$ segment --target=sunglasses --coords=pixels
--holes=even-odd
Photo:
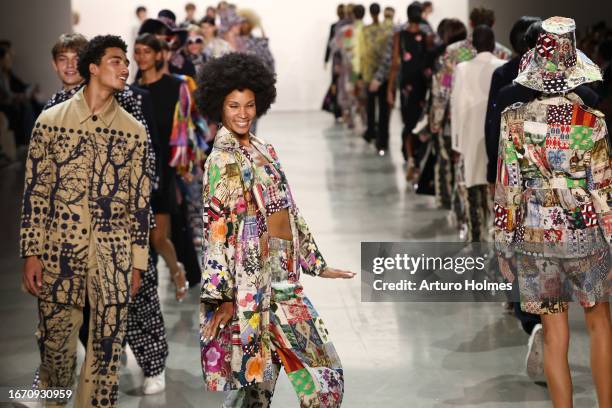
[[[203,37],[199,36],[195,36],[197,37],[191,37],[187,39],[187,44],[191,45],[192,44],[203,44],[204,40]]]

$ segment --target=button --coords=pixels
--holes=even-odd
[[[93,122],[97,121],[97,116],[95,115],[92,116],[92,121],[95,121]]]

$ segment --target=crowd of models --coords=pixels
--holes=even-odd
[[[268,111],[276,96],[274,59],[257,13],[222,2],[197,20],[195,4],[185,5],[186,19],[179,24],[172,10],[162,9],[155,18],[147,18],[144,6],[135,10],[140,22],[134,33],[135,82],[129,84],[127,44],[118,36],[62,35],[51,50],[53,65],[63,87],[46,102],[11,71],[13,54],[10,42],[0,41],[3,80],[0,84],[0,160],[11,162],[16,145],[27,146],[19,253],[24,259],[23,288],[38,298],[40,366],[34,375],[34,388],[72,388],[76,379],[76,349],[86,349],[74,401],[77,407],[117,406],[120,357],[128,344],[144,374],[143,394],[154,394],[165,390],[165,368],[169,350],[158,291],[158,255],[168,268],[177,301],[182,301],[191,287],[200,286],[200,355],[206,389],[225,392],[223,407],[269,407],[281,367],[287,374],[302,407],[340,407],[344,392],[343,369],[326,327],[300,285],[300,273],[326,278],[352,279],[355,273],[328,266],[298,208],[274,147],[256,134],[257,119]],[[363,138],[381,157],[389,153],[389,119],[399,94],[402,123],[401,146],[407,181],[418,193],[434,195],[438,206],[449,211],[449,222],[457,226],[459,238],[469,242],[494,241],[502,276],[519,283],[521,302],[508,303],[530,337],[526,363],[529,377],[546,381],[555,407],[572,405],[572,384],[567,358],[569,340],[568,303],[577,299],[583,307],[591,342],[591,367],[600,407],[612,407],[612,332],[608,299],[612,291],[609,246],[612,241],[612,175],[606,122],[610,108],[611,32],[600,23],[579,40],[598,65],[578,49],[573,19],[520,17],[509,34],[512,51],[495,41],[493,11],[476,7],[470,14],[470,28],[456,18],[443,19],[435,32],[427,20],[434,8],[430,1],[407,6],[407,23],[396,24],[394,8],[370,4],[371,25],[364,25],[365,9],[362,5],[338,5],[338,21],[331,26],[324,63],[331,62],[332,79],[322,107],[351,130],[361,127]],[[46,406],[65,406],[67,400],[56,400]]]
[[[612,31],[602,22],[581,32],[577,49],[576,24],[571,18],[523,16],[514,23],[508,36],[512,50],[497,42],[492,28],[495,22],[494,11],[479,6],[470,11],[468,27],[456,18],[443,18],[434,31],[428,21],[433,11],[432,2],[412,2],[406,9],[407,22],[395,24],[395,9],[375,3],[369,5],[370,24],[365,24],[366,8],[359,4],[340,4],[337,8],[338,21],[331,25],[324,62],[331,63],[331,83],[323,100],[323,109],[333,114],[338,124],[359,135],[381,156],[389,154],[389,124],[395,101],[399,98],[402,126],[401,146],[406,182],[417,194],[434,195],[437,208],[448,211],[448,223],[457,229],[458,239],[470,243],[494,242],[498,262],[496,275],[518,283],[520,300],[503,304],[509,313],[514,313],[529,337],[525,371],[535,381],[546,381],[555,408],[572,405],[572,386],[567,357],[569,345],[568,304],[574,300],[584,308],[591,349],[591,367],[600,407],[612,407],[612,331],[609,302],[612,291],[610,248],[612,241],[612,171],[610,167],[610,136],[607,130],[612,111]]]

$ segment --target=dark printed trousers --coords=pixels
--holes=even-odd
[[[118,378],[120,361],[127,324],[128,304],[103,305],[97,293],[88,282],[87,296],[90,308],[89,333],[86,349],[86,358],[81,370],[80,379],[73,404],[76,408],[85,407],[113,407],[117,405],[118,387]],[[79,329],[83,321],[83,308],[73,305],[61,304],[39,300],[39,323],[37,335],[41,359],[40,372],[40,388],[45,389],[53,387],[72,389],[75,380],[76,358],[76,345]],[[88,271],[88,278],[96,273],[97,266],[91,266]],[[54,407],[64,406],[66,401],[46,405]]]
[[[405,84],[400,91],[400,97],[402,120],[404,126],[402,132],[402,152],[405,162],[409,159],[408,155],[409,147],[411,148],[413,158],[416,158],[419,143],[418,138],[414,137],[413,132],[418,123],[424,108],[425,103],[426,91],[425,84],[420,82]]]
[[[389,106],[387,100],[387,84],[389,83],[385,82],[380,85],[378,91],[374,92],[367,91],[367,104],[366,108],[367,120],[367,124],[366,137],[368,141],[372,140],[376,140],[376,148],[380,150],[388,150],[389,134],[389,121],[390,115]],[[378,106],[378,117],[377,115],[377,111]]]
[[[488,233],[489,207],[490,202],[487,185],[478,185],[467,188],[463,185],[458,187],[461,200],[465,209],[466,221],[468,229],[467,242],[481,242],[489,240]]]
[[[148,269],[143,275],[140,289],[137,295],[127,308],[127,329],[124,340],[130,344],[138,364],[146,377],[156,376],[164,370],[168,352],[168,345],[158,292],[158,275],[156,265],[157,257],[153,252],[149,259]],[[62,348],[55,344],[54,349],[63,349],[66,353],[66,363],[58,365],[45,366],[52,369],[50,376],[59,378],[66,377],[68,370],[73,377],[76,366],[76,355],[70,357],[70,336],[73,330],[81,331],[78,336],[83,344],[87,346],[90,337],[92,324],[90,314],[91,307],[89,303],[81,310],[80,317],[78,311],[70,312],[70,316],[58,316],[58,311],[53,311],[54,307],[60,309],[64,305],[48,304],[39,308],[40,312],[47,311],[44,315],[55,315],[55,320],[51,317],[51,321],[68,320],[55,327],[56,332],[60,334],[62,326],[66,329],[65,342]],[[43,363],[41,364],[34,382],[34,388],[45,388],[42,378]],[[63,381],[72,384],[75,378]],[[87,319],[88,324],[83,324],[83,319]],[[42,332],[39,326],[39,337]],[[77,347],[75,342],[72,351]],[[54,372],[55,368],[61,371]],[[90,353],[87,351],[86,359]],[[46,351],[51,351],[47,347]],[[41,359],[43,355],[41,351]]]
[[[433,135],[434,145],[437,153],[435,167],[435,185],[436,203],[440,208],[449,209],[453,208],[452,203],[453,195],[454,173],[454,168],[452,162],[452,157],[451,138],[441,130],[437,134]]]

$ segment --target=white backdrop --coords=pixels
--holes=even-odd
[[[270,46],[276,61],[278,80],[278,97],[273,109],[277,111],[315,110],[320,108],[321,102],[330,80],[329,65],[327,70],[323,70],[323,61],[330,24],[336,20],[335,13],[336,6],[339,2],[324,0],[234,0],[238,7],[252,8],[260,15],[265,32],[270,39]],[[120,35],[127,40],[130,54],[132,43],[132,28],[137,25],[134,10],[139,5],[147,6],[149,17],[155,17],[160,9],[168,8],[174,11],[179,22],[184,18],[184,5],[188,1],[164,0],[108,0],[104,1],[72,0],[72,8],[80,14],[80,22],[74,29],[90,38],[95,35],[108,33]],[[430,19],[434,28],[443,17],[455,17],[467,22],[468,8],[468,0],[435,0],[434,5],[434,13]],[[396,18],[397,22],[406,20],[406,8],[410,1],[406,0],[379,1],[380,7],[393,6],[396,10]],[[214,0],[205,2],[195,1],[198,19],[204,12],[206,6],[218,3]],[[366,11],[366,24],[371,21]],[[367,8],[370,3],[362,3]]]

